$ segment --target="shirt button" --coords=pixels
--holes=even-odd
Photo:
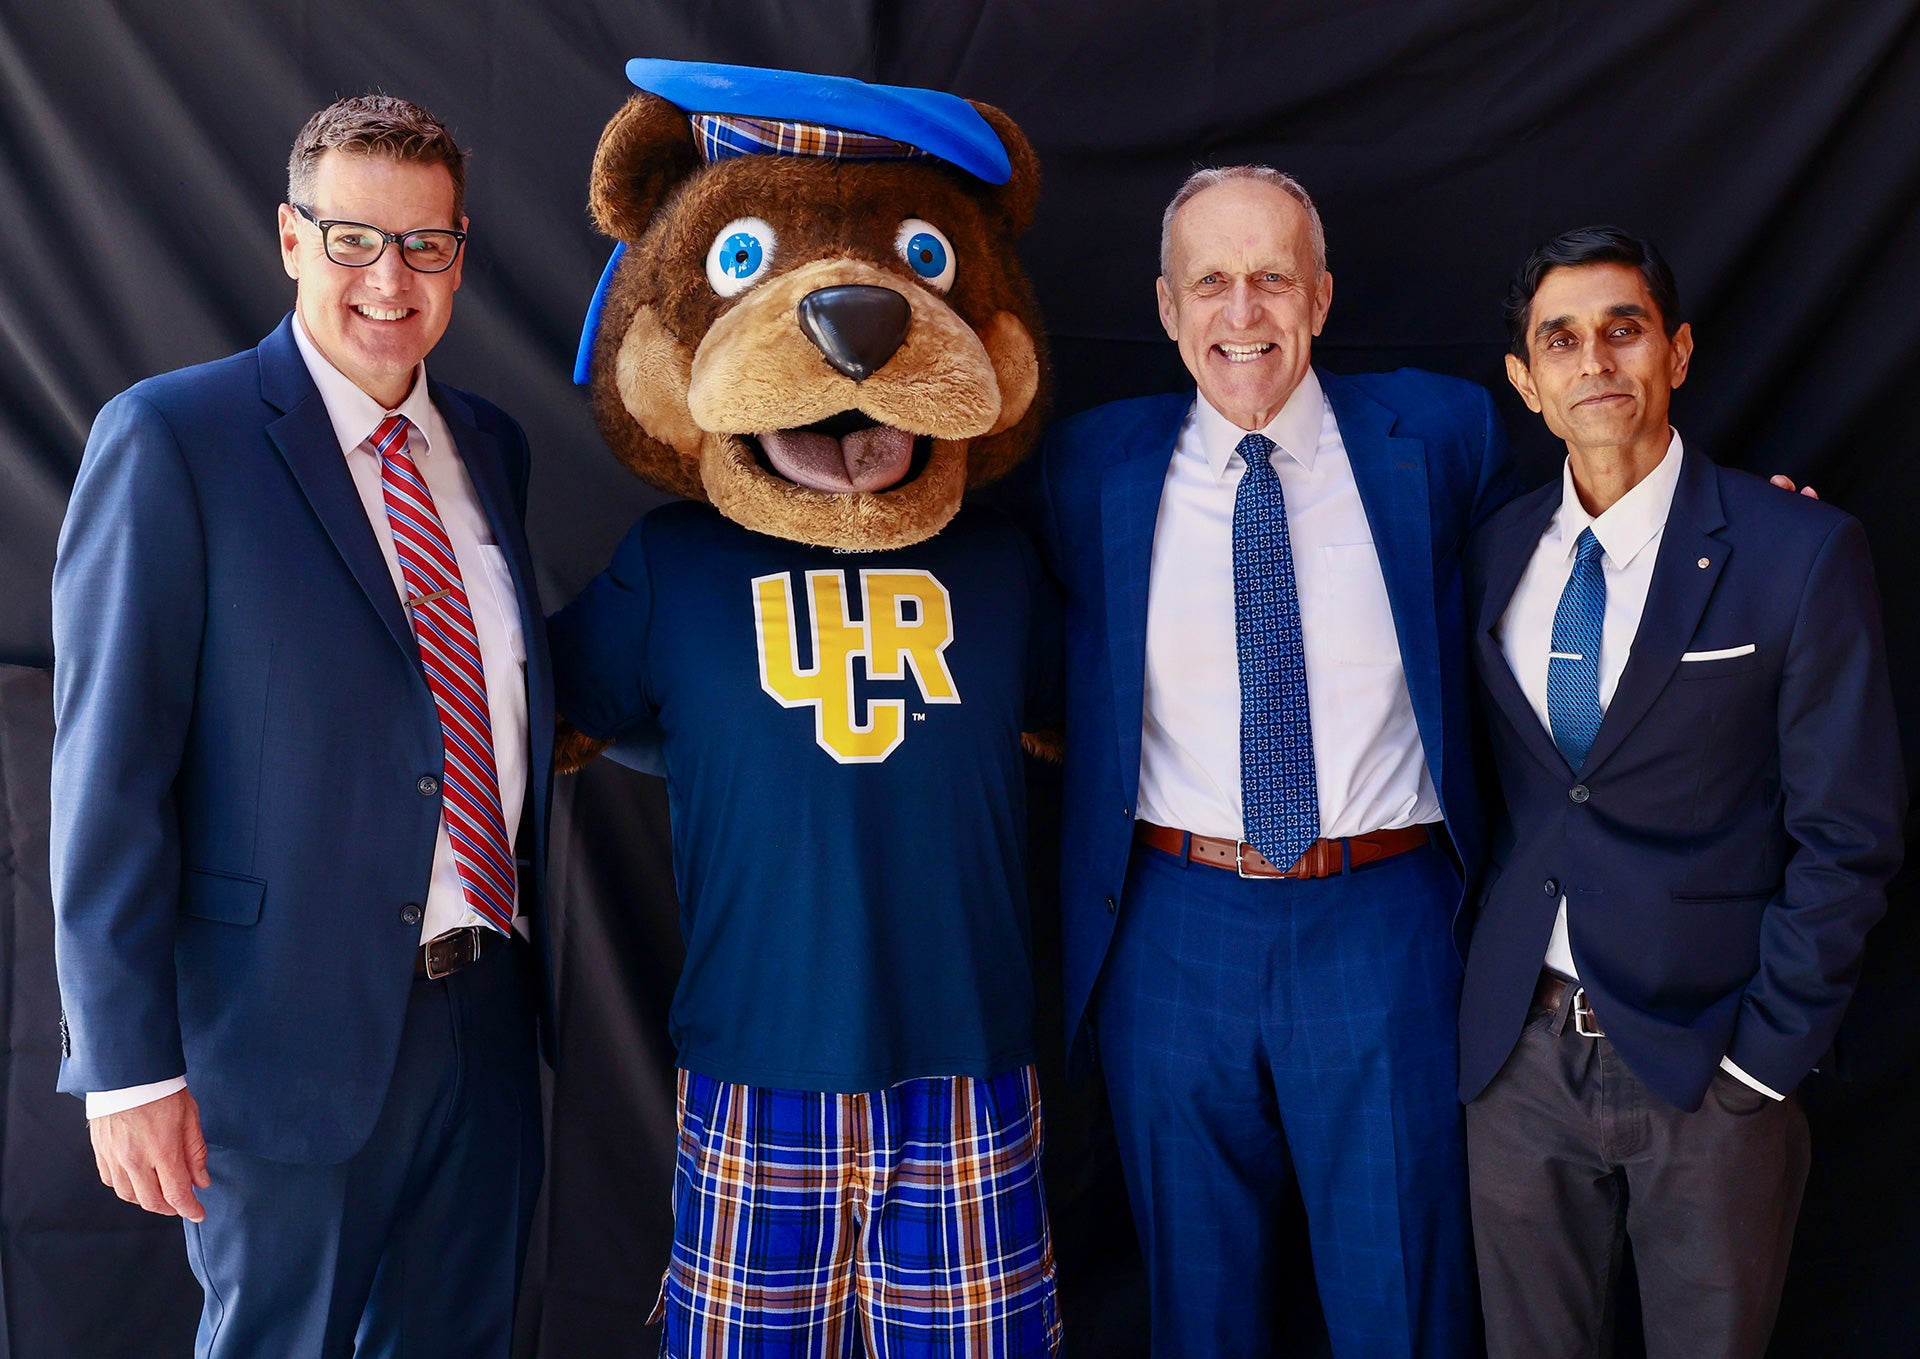
[[[1117,904],[1114,897],[1109,896],[1105,898],[1105,908],[1108,914],[1112,915],[1117,912]]]
[[[423,796],[434,796],[440,789],[439,779],[431,775],[421,775],[416,783],[416,790]]]
[[[1569,799],[1576,804],[1584,804],[1589,800],[1590,791],[1585,784],[1577,784],[1570,789],[1568,793]]]
[[[1546,895],[1551,896],[1556,895],[1560,889],[1555,879],[1549,878],[1543,883],[1543,890]]]
[[[402,907],[399,913],[400,920],[404,925],[417,926],[421,921],[423,912],[419,904],[409,902]]]

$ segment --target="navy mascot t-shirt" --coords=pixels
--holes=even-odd
[[[745,530],[707,506],[683,501],[652,511],[630,531],[610,566],[550,622],[559,711],[586,735],[604,740],[657,727],[663,747],[687,956],[670,1018],[681,1066],[725,1081],[775,1088],[868,1092],[916,1076],[997,1074],[1032,1061],[1032,988],[1024,867],[1025,789],[1020,733],[1054,716],[1060,677],[1057,603],[1029,543],[1015,525],[989,511],[967,507],[933,540],[898,550],[859,552],[811,547]]]

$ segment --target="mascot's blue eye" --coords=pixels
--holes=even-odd
[[[775,232],[763,219],[743,218],[728,222],[717,234],[707,253],[706,268],[708,279],[715,292],[724,297],[733,297],[766,275],[771,268],[776,242]]]
[[[937,277],[946,270],[947,252],[945,245],[929,233],[921,232],[915,234],[908,242],[907,256],[910,264],[921,276],[930,278]]]
[[[949,290],[954,279],[955,267],[954,252],[950,242],[936,226],[922,219],[910,218],[901,223],[896,234],[896,249],[902,258],[922,281],[942,292]]]
[[[764,258],[764,252],[758,238],[750,234],[742,232],[729,236],[721,247],[719,264],[723,272],[735,278],[749,278],[757,272]]]

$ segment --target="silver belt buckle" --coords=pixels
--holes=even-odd
[[[1244,851],[1251,846],[1248,842],[1242,839],[1236,841],[1236,856],[1235,865],[1237,876],[1244,880],[1251,879],[1257,876],[1246,872],[1244,865]]]
[[[1571,1001],[1575,1031],[1580,1036],[1588,1038],[1597,1038],[1605,1036],[1604,1030],[1599,1027],[1584,987],[1576,990]]]

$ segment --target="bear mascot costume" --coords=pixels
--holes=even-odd
[[[592,172],[592,216],[619,243],[590,310],[579,368],[608,446],[649,484],[684,497],[641,518],[603,572],[551,622],[563,759],[576,766],[614,740],[656,746],[666,775],[687,958],[670,1014],[680,1069],[674,1241],[658,1307],[670,1355],[851,1355],[856,1333],[869,1356],[1042,1356],[1056,1352],[1060,1332],[1040,1170],[1041,1122],[1034,1068],[1021,735],[1058,717],[1059,606],[1019,528],[962,496],[1008,471],[1031,450],[1043,417],[1045,368],[1037,311],[1014,250],[1037,200],[1037,166],[1026,140],[1004,113],[942,93],[750,68],[636,59],[626,73],[639,90],[603,131]]]

